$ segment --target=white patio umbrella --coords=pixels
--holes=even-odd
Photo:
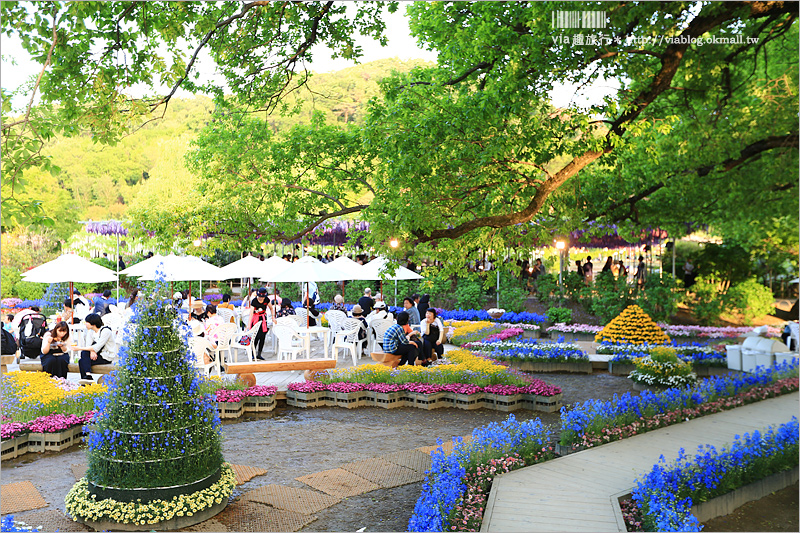
[[[118,280],[116,274],[111,270],[74,254],[64,254],[56,259],[43,264],[24,273],[22,279],[29,282],[42,283],[59,283],[68,282],[71,304],[73,300],[73,282],[92,283]]]
[[[280,272],[290,267],[291,263],[275,255],[270,257],[263,261],[251,255],[247,256],[221,268],[221,279],[248,278],[260,278],[263,276],[271,276]],[[247,297],[248,301],[251,290],[249,284]]]
[[[372,280],[371,274],[365,270],[365,265],[360,264],[343,255],[327,264],[334,266],[338,269],[348,273],[348,277],[342,279],[342,296],[344,296],[344,280]]]
[[[312,256],[304,256],[297,261],[290,264],[291,268],[287,268],[282,272],[261,277],[262,281],[281,282],[310,282],[337,281],[345,279],[349,279],[347,273],[338,269],[330,264],[325,264],[318,260]],[[308,297],[306,300],[306,306],[308,309]],[[308,314],[307,316],[307,328],[309,323]]]
[[[213,280],[217,280],[221,279],[221,268],[215,266],[202,260],[201,258],[192,256],[178,256],[171,254],[166,256],[162,257],[160,261],[149,264],[147,269],[137,275],[142,280],[155,280],[159,273],[165,281],[173,282],[178,281],[190,281],[189,296],[189,300],[191,304],[191,281]]]
[[[166,256],[159,254],[155,254],[155,255],[131,266],[121,271],[120,274],[136,277],[143,275],[150,271],[153,267],[153,265],[158,265]]]
[[[381,280],[381,293],[383,293],[382,286],[383,279],[395,281],[395,306],[397,295],[397,280],[402,280],[423,279],[423,276],[402,266],[398,265],[393,275],[389,275],[387,271],[388,260],[383,257],[379,257],[367,263],[364,267],[365,271],[371,276],[371,279]]]

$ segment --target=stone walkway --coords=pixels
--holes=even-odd
[[[736,436],[787,422],[798,413],[800,393],[792,393],[664,428],[507,473],[495,478],[484,515],[481,531],[494,532],[577,531],[627,531],[611,502],[631,490],[639,478],[649,472],[663,454],[667,461],[674,461],[682,447],[691,454],[701,445],[713,445],[718,449],[731,443]]]

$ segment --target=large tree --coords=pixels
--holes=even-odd
[[[234,100],[239,107],[250,112],[270,113],[275,110],[284,95],[305,84],[314,45],[327,45],[335,57],[357,58],[363,53],[353,38],[359,33],[373,36],[385,44],[381,14],[384,6],[376,2],[362,2],[348,10],[346,4],[334,2],[276,2],[260,1],[192,2],[1,2],[0,25],[3,35],[17,37],[32,59],[42,65],[38,76],[17,90],[2,89],[3,211],[6,223],[48,223],[40,204],[19,194],[28,185],[22,175],[27,168],[40,167],[57,173],[59,169],[41,150],[57,135],[70,136],[89,131],[94,142],[112,144],[150,120],[162,117],[179,88],[192,92],[206,92],[223,101],[227,87],[234,88]],[[198,66],[204,53],[218,66],[221,79],[202,79]],[[23,110],[12,109],[12,97],[23,94],[27,104]],[[136,88],[147,90],[145,95],[133,96]],[[396,9],[396,2],[388,3],[390,11]]]
[[[355,213],[371,222],[370,243],[378,244],[399,236],[407,253],[436,251],[437,256],[463,257],[480,248],[486,250],[543,240],[593,221],[625,222],[632,231],[647,225],[666,225],[674,235],[686,230],[686,223],[717,223],[740,227],[770,214],[796,217],[797,87],[797,6],[779,2],[709,3],[580,3],[581,9],[607,9],[608,27],[604,30],[554,30],[553,11],[578,7],[569,3],[421,2],[409,6],[413,32],[425,45],[439,52],[439,65],[383,79],[384,98],[371,101],[365,125],[338,133],[314,126],[285,138],[305,153],[302,158],[278,148],[283,141],[269,139],[261,149],[257,138],[248,134],[240,156],[206,149],[211,143],[226,144],[237,128],[231,118],[227,127],[209,127],[202,133],[197,154],[212,155],[195,168],[219,190],[241,182],[243,173],[260,194],[277,183],[284,183],[282,208],[241,230],[211,215],[211,223],[195,230],[210,233],[233,233],[248,239],[294,238],[332,216]],[[591,107],[552,108],[547,95],[560,81],[591,86],[617,82],[617,94]],[[215,210],[229,219],[252,220],[253,206],[243,202],[240,209],[224,201]],[[363,167],[350,183],[330,173],[344,161]],[[735,208],[752,197],[763,199],[765,207],[756,210]],[[260,169],[252,163],[257,150],[271,151]],[[285,156],[275,169],[275,153]],[[297,187],[297,180],[316,185]]]
[[[631,226],[666,223],[675,232],[683,222],[751,222],[766,210],[724,210],[759,188],[781,217],[796,216],[797,100],[797,5],[786,2],[547,2],[418,2],[408,6],[412,30],[422,44],[438,52],[438,65],[383,79],[383,98],[371,100],[363,125],[337,128],[320,121],[278,136],[271,134],[265,110],[271,110],[286,87],[266,62],[236,51],[248,50],[249,37],[236,34],[219,42],[217,58],[233,92],[228,97],[215,89],[217,113],[187,158],[200,177],[204,200],[178,216],[156,206],[141,213],[142,223],[168,219],[187,240],[201,234],[237,237],[236,246],[265,239],[294,238],[336,215],[356,215],[372,223],[368,243],[379,244],[391,236],[401,238],[406,253],[435,251],[439,257],[463,258],[478,249],[489,250],[543,239],[593,220],[610,221],[628,220]],[[611,83],[619,86],[614,95],[590,107],[552,108],[547,93],[564,81],[590,87]],[[604,10],[608,26],[603,30],[555,28],[556,10]],[[309,4],[300,24],[302,35],[316,35],[313,25],[328,4]],[[703,203],[704,180],[717,183],[716,196],[735,193],[711,206]],[[304,48],[295,38],[291,51],[277,67],[289,67]],[[254,22],[256,35],[274,19],[261,17]],[[333,41],[345,42],[349,34],[341,26]],[[759,175],[759,186],[748,185],[752,173]],[[380,26],[361,25],[378,35]]]

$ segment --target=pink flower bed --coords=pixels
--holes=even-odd
[[[30,432],[37,433],[55,433],[69,429],[76,426],[90,422],[97,411],[88,411],[82,415],[76,415],[52,414],[40,417],[26,423],[15,422],[5,423],[0,427],[0,436],[3,440],[12,438],[21,434]]]
[[[229,403],[230,402],[239,402],[243,401],[246,396],[245,390],[236,390],[220,389],[216,391],[216,401],[219,402]]]
[[[515,336],[522,334],[523,330],[518,327],[513,327],[504,330],[498,333],[490,335],[485,338],[481,342],[503,341]]]
[[[273,386],[254,386],[249,388],[244,391],[246,397],[259,397],[272,396],[277,393],[277,387]]]
[[[529,384],[521,387],[510,385],[494,385],[483,387],[471,384],[448,384],[406,383],[400,384],[378,383],[337,382],[327,384],[319,382],[293,383],[288,385],[288,390],[305,393],[322,391],[341,392],[373,391],[381,393],[386,393],[407,391],[424,394],[432,394],[440,392],[451,392],[461,394],[474,394],[480,392],[503,395],[526,394],[538,395],[547,397],[557,395],[563,391],[558,387],[550,385],[540,380],[535,379]]]

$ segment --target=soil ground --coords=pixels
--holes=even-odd
[[[225,458],[232,463],[264,468],[268,472],[236,488],[234,496],[273,483],[308,489],[294,478],[338,467],[349,462],[407,449],[435,444],[437,439],[448,439],[453,436],[470,434],[474,428],[506,418],[506,413],[487,410],[466,411],[451,409],[427,411],[409,408],[386,410],[375,408],[344,409],[336,408],[304,409],[280,406],[275,412],[249,416],[225,423],[223,429]],[[339,504],[316,513],[317,519],[306,527],[304,531],[387,531],[405,531],[423,483],[415,483],[391,489],[384,489],[345,499]],[[75,481],[70,470],[71,464],[86,464],[85,451],[77,446],[61,453],[27,454],[18,459],[3,462],[2,470],[3,484],[29,480],[38,488],[51,509],[64,509],[63,497]],[[563,388],[565,405],[590,399],[607,399],[616,394],[633,391],[629,379],[602,372],[591,374],[539,374],[535,376]],[[763,512],[763,507],[755,506],[753,511],[745,511],[741,518],[732,518],[733,526],[722,523],[716,531],[797,531],[797,485],[794,486],[794,500],[779,497],[766,503],[769,522],[754,522]],[[559,414],[517,410],[513,415],[518,419],[540,418],[549,430],[554,441],[559,429]],[[26,513],[17,513],[16,518],[24,521]]]
[[[757,501],[750,502],[742,506],[729,515],[704,522],[702,532],[739,532],[762,531],[780,531],[795,532],[800,531],[799,513],[800,505],[798,496],[800,492],[800,488],[796,482],[794,485],[773,493]]]

